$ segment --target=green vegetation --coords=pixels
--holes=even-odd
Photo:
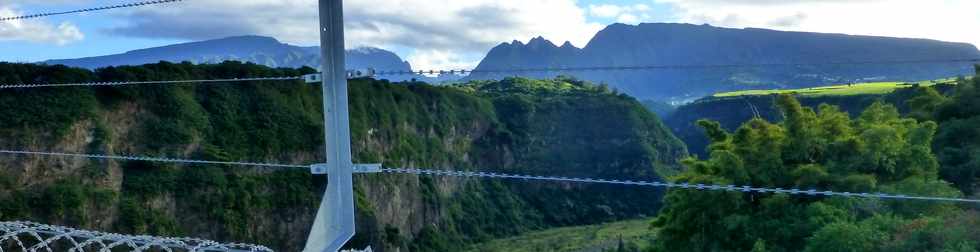
[[[679,170],[675,161],[687,153],[684,146],[641,102],[603,86],[564,77],[548,80],[516,78],[439,87],[418,83],[391,83],[366,79],[351,80],[351,118],[355,159],[359,162],[381,162],[391,167],[420,167],[584,177],[655,180],[669,174],[676,181],[955,197],[976,191],[980,151],[977,79],[960,79],[954,86],[923,83],[914,88],[870,84],[777,95],[718,96],[680,109],[677,115],[691,115],[692,108],[725,114],[723,122],[698,121],[706,134],[704,158],[687,158]],[[979,214],[955,204],[717,192],[670,191],[652,230],[642,218],[659,213],[663,191],[600,185],[528,184],[517,181],[473,181],[407,176],[361,176],[357,178],[358,233],[351,245],[407,251],[573,251],[583,249],[678,251],[970,251],[980,248]],[[173,85],[53,89],[48,92],[15,88],[0,92],[0,135],[6,148],[62,149],[66,146],[92,153],[133,153],[214,160],[310,163],[321,160],[322,123],[319,87],[300,83],[257,83],[246,85]],[[42,158],[26,173],[17,168],[0,174],[0,220],[30,220],[123,232],[178,236],[199,236],[219,240],[261,243],[282,250],[299,250],[325,181],[302,171],[275,171],[204,165],[179,166],[140,162],[95,162],[69,166]],[[2,82],[72,82],[300,75],[314,69],[277,69],[232,62],[215,65],[163,64],[86,70],[24,64],[0,64]],[[31,174],[56,174],[61,180]]]
[[[41,90],[26,89],[22,90],[8,91],[8,95],[0,96],[0,108],[10,108],[0,110],[0,135],[5,136],[4,141],[14,144],[22,144],[28,139],[35,137],[46,139],[57,139],[67,134],[72,122],[94,115],[97,104],[94,93],[90,90],[71,90],[67,89]],[[0,63],[0,83],[10,84],[17,83],[69,83],[90,81],[94,78],[93,73],[84,70],[70,68],[62,66],[45,67],[23,64]]]
[[[915,82],[876,82],[866,83],[844,84],[807,88],[793,89],[748,90],[729,92],[715,94],[711,97],[726,97],[749,96],[763,95],[786,94],[792,94],[800,96],[843,96],[854,95],[885,94],[890,93],[898,89],[916,86],[925,87],[946,84],[951,84],[955,83],[955,79],[936,80]]]
[[[568,78],[537,80],[514,78],[496,82],[477,82],[450,87],[359,79],[350,81],[351,120],[354,154],[356,162],[381,162],[390,167],[415,167],[524,173],[548,175],[656,179],[661,177],[655,170],[677,172],[676,160],[686,154],[683,144],[671,135],[658,119],[634,99],[600,86]],[[322,160],[322,110],[319,86],[294,82],[258,82],[241,85],[218,83],[206,85],[152,85],[86,88],[57,88],[48,93],[29,89],[7,89],[0,93],[0,136],[6,149],[60,150],[68,143],[79,152],[122,153],[228,161],[311,163]],[[0,220],[31,220],[121,232],[176,236],[196,236],[225,241],[254,242],[289,252],[301,248],[325,180],[302,171],[276,171],[205,165],[179,166],[140,162],[89,162],[77,167],[41,158],[35,173],[0,172]],[[452,251],[473,243],[550,227],[592,224],[654,215],[659,207],[659,191],[606,186],[531,185],[522,182],[449,180],[395,175],[357,177],[358,233],[351,245],[417,251]],[[0,64],[5,83],[42,82],[88,82],[283,76],[311,73],[313,69],[276,69],[234,62],[211,65],[165,63],[86,70],[25,64]],[[78,177],[72,187],[56,186],[32,174],[57,170],[57,176]],[[53,206],[32,205],[37,197],[48,197]],[[68,76],[54,81],[41,78],[47,76]],[[30,188],[22,185],[23,181],[32,181]],[[43,106],[21,106],[41,102]],[[36,211],[40,206],[52,212]],[[600,127],[580,127],[592,123]],[[409,223],[400,221],[410,215]]]
[[[93,220],[88,217],[94,212],[101,211],[109,208],[98,204],[102,202],[110,202],[116,198],[115,192],[106,189],[90,187],[75,179],[66,179],[58,181],[51,186],[35,191],[23,191],[17,190],[0,196],[4,203],[0,208],[0,219],[22,219],[34,216],[44,219],[58,220],[71,225],[89,225]],[[0,192],[15,188],[11,186],[5,189],[0,185]]]
[[[780,124],[774,124],[760,118],[750,120],[733,132],[728,132],[716,122],[702,120],[698,122],[711,140],[709,147],[710,157],[706,159],[689,158],[683,162],[688,169],[672,179],[679,182],[717,184],[728,184],[857,192],[882,192],[915,195],[961,197],[961,192],[938,178],[939,164],[931,149],[933,135],[938,127],[934,122],[902,118],[896,107],[876,101],[854,119],[837,107],[824,104],[817,110],[802,106],[792,95],[779,95],[776,101],[784,119]],[[849,198],[808,197],[734,192],[709,192],[672,189],[665,197],[665,207],[652,225],[659,228],[653,251],[969,251],[980,249],[980,240],[975,229],[976,213],[950,203],[897,201]]]
[[[675,161],[687,154],[684,146],[642,103],[608,88],[566,77],[547,80],[512,78],[496,81],[480,81],[445,87],[364,79],[351,80],[351,118],[356,162],[381,162],[390,167],[419,167],[583,177],[656,180],[670,174],[673,181],[953,197],[976,191],[978,176],[980,96],[977,79],[959,79],[956,86],[923,84],[916,88],[876,85],[821,90],[809,93],[715,97],[680,109],[677,115],[702,115],[711,110],[726,115],[721,122],[697,121],[706,133],[703,158],[685,158],[681,170]],[[451,180],[409,176],[358,176],[355,191],[359,232],[350,245],[409,251],[572,251],[586,249],[677,251],[970,251],[980,249],[980,218],[975,211],[954,204],[721,192],[669,191],[653,229],[642,219],[660,211],[662,190],[614,186],[567,184],[529,184],[518,181]],[[257,83],[246,85],[173,85],[53,89],[49,92],[13,88],[0,92],[0,138],[5,148],[72,149],[96,153],[133,153],[214,160],[310,163],[321,160],[322,123],[319,87],[298,83]],[[0,220],[30,220],[122,232],[206,238],[260,243],[285,251],[300,249],[325,181],[302,171],[276,171],[207,165],[179,166],[140,162],[89,162],[80,165],[40,158],[35,166],[0,173]],[[24,64],[0,64],[2,82],[72,82],[300,75],[314,69],[277,69],[232,62],[215,65],[163,64],[86,70]]]
[[[490,251],[524,252],[551,251],[557,252],[566,251],[617,251],[622,243],[623,248],[636,248],[649,246],[654,239],[653,233],[649,229],[649,219],[644,219],[606,223],[593,225],[557,228],[526,233],[518,236],[488,241],[470,246],[467,251],[477,252]]]
[[[936,120],[940,125],[933,147],[942,166],[940,173],[941,177],[953,183],[960,189],[969,194],[975,193],[980,187],[980,78],[975,77],[971,79],[961,79],[951,98],[939,96],[935,94],[924,94],[913,100],[920,111],[926,111],[919,114],[928,119]],[[977,66],[977,73],[980,74],[980,66]],[[930,115],[928,111],[934,111]]]
[[[676,171],[675,160],[685,154],[683,144],[671,135],[658,119],[633,98],[613,92],[606,87],[564,77],[551,80],[536,80],[512,78],[494,82],[474,82],[451,87],[453,91],[461,91],[489,102],[494,118],[485,134],[471,144],[470,156],[480,156],[483,160],[463,165],[497,171],[532,174],[558,174],[574,176],[659,179],[656,169]],[[423,229],[411,251],[453,251],[462,249],[464,245],[548,227],[590,224],[653,215],[659,207],[659,192],[655,190],[637,190],[612,186],[578,185],[570,189],[552,185],[528,186],[520,182],[489,181],[467,185],[466,192],[451,194],[437,193],[436,187],[426,191],[425,199],[436,205],[445,205],[451,220],[437,229]],[[471,105],[478,113],[485,108]],[[586,123],[597,128],[582,128]],[[425,186],[432,181],[423,179]]]
[[[657,115],[661,118],[670,118],[677,109],[677,106],[667,103],[658,101],[650,100],[645,100],[641,102],[646,106],[646,108]]]
[[[673,115],[665,120],[676,136],[684,141],[693,155],[706,156],[709,140],[696,122],[701,119],[707,119],[719,122],[725,130],[734,130],[744,122],[758,117],[774,122],[783,120],[783,116],[776,105],[776,94],[769,95],[748,95],[717,97],[708,97],[679,107]],[[927,87],[914,85],[896,89],[892,92],[881,94],[823,95],[814,96],[791,93],[805,106],[816,107],[823,103],[835,105],[853,117],[859,114],[866,108],[876,102],[881,101],[895,105],[901,113],[917,119],[928,119],[922,115],[933,113],[927,106],[937,106],[934,102],[924,98],[928,96],[939,97],[955,88],[955,83],[944,82],[943,84],[931,85]],[[917,101],[912,99],[921,96]]]

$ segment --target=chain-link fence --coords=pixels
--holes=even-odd
[[[31,252],[40,251],[64,251],[79,252],[90,251],[111,252],[122,251],[164,251],[168,252],[181,251],[194,252],[217,251],[230,251],[271,252],[272,250],[263,246],[236,243],[224,244],[213,241],[193,238],[178,238],[128,235],[82,230],[72,228],[48,225],[29,222],[0,222],[0,252],[27,251]]]

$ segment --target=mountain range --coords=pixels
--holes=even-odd
[[[317,68],[321,65],[318,46],[308,47],[297,46],[283,43],[271,37],[255,36],[238,36],[218,39],[186,43],[130,51],[120,54],[73,59],[66,59],[50,60],[42,62],[51,65],[60,64],[91,69],[108,66],[149,64],[164,61],[176,62],[187,61],[194,63],[218,63],[228,60],[251,62],[271,67],[284,67],[295,68],[306,66]],[[347,69],[361,69],[371,67],[378,69],[411,71],[411,65],[392,52],[378,48],[368,47],[361,47],[346,51]],[[413,76],[402,77],[406,79]]]
[[[551,68],[605,66],[665,66],[770,65],[751,67],[683,67],[640,70],[519,73],[527,77],[551,77],[564,74],[596,82],[602,82],[639,98],[670,101],[694,99],[717,92],[746,89],[781,88],[797,88],[844,82],[878,80],[911,81],[972,74],[971,62],[937,63],[932,61],[972,59],[980,58],[980,53],[974,45],[931,40],[803,32],[792,32],[750,28],[741,29],[723,28],[704,25],[660,23],[646,23],[637,25],[613,24],[598,32],[584,48],[578,48],[567,42],[559,46],[541,37],[534,38],[526,44],[516,41],[493,47],[475,70],[526,68]],[[469,75],[468,79],[496,79],[514,74],[478,73]],[[865,64],[861,62],[883,62],[930,61],[926,63]]]
[[[475,69],[479,72],[467,76],[464,80],[497,79],[514,76],[541,78],[568,75],[589,81],[605,83],[616,89],[641,99],[668,102],[685,102],[718,92],[751,89],[802,88],[836,83],[876,81],[905,81],[933,79],[973,74],[971,62],[936,62],[947,60],[979,59],[980,53],[974,45],[933,40],[803,32],[792,32],[752,28],[736,29],[703,25],[660,23],[646,23],[637,25],[613,24],[600,31],[581,49],[567,42],[559,46],[539,36],[526,43],[515,41],[501,44],[491,49]],[[253,36],[240,36],[144,49],[113,55],[75,59],[49,60],[46,64],[61,64],[92,69],[106,66],[154,63],[162,60],[176,62],[215,63],[227,60],[247,61],[272,67],[320,67],[319,47],[305,47],[286,44],[269,37]],[[371,68],[379,70],[411,71],[411,65],[392,52],[376,48],[363,47],[347,51],[348,69]],[[558,68],[595,66],[679,66],[683,67],[638,70],[495,73],[478,71],[523,68]],[[392,81],[415,79],[430,82],[451,81],[459,77],[429,77],[421,75],[385,76]],[[867,62],[893,62],[885,64],[871,64]],[[915,63],[895,63],[909,61],[927,61]]]

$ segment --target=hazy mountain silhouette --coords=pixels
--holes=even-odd
[[[598,32],[584,48],[577,48],[568,43],[558,46],[540,37],[533,39],[527,44],[516,41],[499,45],[491,50],[476,69],[484,70],[521,68],[607,66],[668,65],[708,65],[814,63],[818,65],[692,69],[660,69],[656,70],[523,73],[518,75],[533,77],[549,77],[561,74],[571,75],[588,80],[606,83],[630,94],[644,99],[673,100],[691,99],[715,92],[745,89],[803,87],[832,83],[875,80],[920,80],[972,74],[971,63],[892,64],[886,65],[869,64],[847,65],[820,64],[831,62],[897,61],[918,60],[973,59],[980,58],[980,52],[972,44],[944,42],[933,40],[781,31],[749,28],[743,29],[720,28],[707,25],[649,23],[637,25],[613,24]],[[471,75],[468,79],[492,79],[516,75],[511,74],[479,73]]]
[[[219,39],[179,44],[136,50],[120,54],[74,59],[66,59],[45,61],[46,64],[60,64],[91,69],[108,66],[127,65],[138,65],[163,61],[177,62],[188,61],[195,63],[219,63],[226,60],[245,61],[272,67],[290,67],[294,68],[308,66],[316,68],[320,67],[319,47],[302,47],[282,43],[272,37],[254,36],[237,36]],[[346,54],[348,69],[354,69],[372,67],[379,70],[398,70],[411,71],[411,65],[392,52],[377,48],[363,47],[349,50]]]

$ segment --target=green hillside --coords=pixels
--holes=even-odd
[[[872,103],[881,100],[895,105],[903,114],[910,112],[908,100],[931,90],[941,93],[950,92],[957,84],[966,80],[945,79],[941,80],[921,82],[917,85],[909,85],[901,83],[870,83],[795,90],[757,90],[725,93],[703,98],[691,103],[680,106],[665,121],[675,135],[683,141],[689,148],[690,153],[701,156],[707,156],[706,148],[709,141],[700,127],[696,125],[697,120],[706,119],[717,121],[727,130],[735,130],[743,122],[758,117],[773,121],[780,121],[782,116],[775,104],[775,97],[779,94],[791,94],[806,106],[816,107],[823,103],[836,105],[851,116],[855,116]]]
[[[710,138],[709,155],[702,158],[691,157],[682,162],[687,169],[672,177],[673,181],[691,183],[751,185],[784,188],[809,188],[860,193],[871,192],[940,197],[966,197],[977,188],[978,175],[977,158],[966,153],[976,153],[979,91],[980,79],[959,80],[951,95],[941,95],[930,87],[900,89],[891,96],[879,96],[867,106],[838,97],[823,102],[840,102],[843,106],[823,104],[813,107],[804,106],[795,96],[786,94],[764,97],[773,101],[781,122],[770,122],[762,118],[752,118],[740,123],[735,130],[726,130],[717,122],[706,120],[696,122]],[[975,227],[980,224],[980,214],[974,204],[753,193],[677,189],[668,191],[663,210],[652,220],[635,220],[587,226],[557,228],[476,244],[467,251],[863,251],[976,251],[980,246],[980,234]],[[899,108],[884,101],[904,104],[907,114],[919,119],[903,117]],[[726,103],[705,103],[717,110],[733,105]],[[854,111],[853,116],[847,113],[844,106]]]
[[[537,80],[513,78],[495,82],[478,82],[453,87],[359,79],[350,81],[352,144],[355,162],[380,162],[390,167],[411,167],[589,177],[659,179],[656,169],[677,169],[677,160],[687,154],[683,144],[635,99],[589,83],[569,79]],[[129,154],[213,160],[306,164],[322,161],[323,128],[319,86],[296,82],[255,82],[239,84],[117,86],[0,90],[0,148],[83,153]],[[181,166],[166,164],[0,155],[0,220],[23,220],[124,233],[193,237],[263,244],[282,252],[301,250],[323,189],[325,178],[300,170],[275,170],[206,165]],[[374,174],[356,176],[357,234],[349,245],[359,247],[370,245],[379,251],[455,251],[468,244],[553,227],[593,224],[655,215],[662,191],[597,185],[527,183],[518,181],[456,179]],[[0,83],[59,83],[286,76],[315,72],[314,68],[278,69],[234,62],[212,65],[164,63],[88,70],[58,66],[0,63]],[[593,122],[602,127],[580,127]]]
[[[800,96],[836,96],[859,95],[873,95],[890,93],[898,89],[919,86],[923,87],[944,84],[955,84],[956,78],[947,79],[915,82],[877,82],[833,85],[798,89],[781,89],[759,90],[747,90],[714,94],[712,97],[729,97],[782,94],[792,94]]]
[[[814,107],[803,106],[794,96],[784,94],[774,97],[776,106],[783,118],[779,123],[753,117],[733,130],[724,129],[718,122],[703,120],[697,122],[709,137],[708,156],[683,160],[687,169],[671,179],[685,183],[750,185],[780,188],[796,188],[863,193],[879,192],[917,196],[964,197],[963,193],[939,176],[944,169],[931,148],[935,132],[941,126],[934,122],[903,117],[896,107],[881,101],[874,102],[852,117],[837,106],[824,104]],[[664,198],[664,207],[652,224],[659,229],[651,251],[974,251],[980,247],[980,235],[975,228],[980,222],[974,204],[759,193],[730,191],[670,190]],[[914,96],[909,103],[920,104],[923,96]]]
[[[650,219],[632,220],[583,226],[557,228],[523,234],[518,236],[499,239],[473,245],[466,251],[475,252],[565,252],[590,251],[616,251],[622,243],[623,249],[648,247],[654,238],[655,233],[650,227]]]

